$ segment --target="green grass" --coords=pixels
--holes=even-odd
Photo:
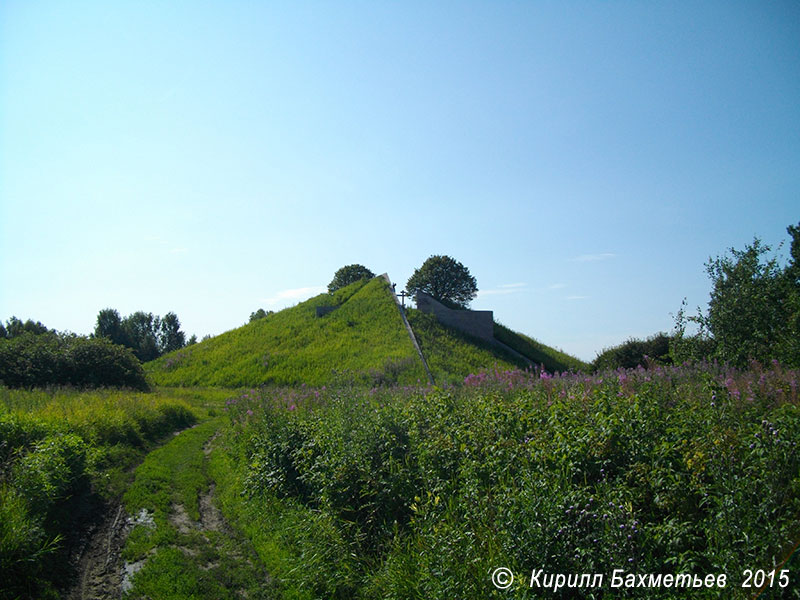
[[[223,514],[251,543],[256,552],[283,600],[312,600],[316,598],[349,598],[347,592],[355,589],[352,581],[354,561],[332,518],[317,511],[310,511],[299,502],[260,495],[252,496],[246,493],[244,483],[248,470],[247,464],[237,460],[238,450],[227,437],[221,448],[210,457],[209,469],[217,484],[217,493]]]
[[[254,386],[264,384],[294,384],[325,385],[343,373],[365,383],[412,383],[425,378],[424,371],[411,343],[384,279],[376,278],[368,282],[357,282],[332,294],[322,294],[307,301],[161,358],[146,365],[146,370],[155,384],[170,386]],[[336,310],[323,317],[316,317],[315,309],[320,306],[338,306]]]
[[[514,331],[496,322],[493,330],[495,338],[528,358],[534,362],[543,366],[545,370],[551,373],[570,371],[575,372],[589,372],[593,370],[592,365],[561,351],[557,350],[523,334]]]
[[[530,364],[500,347],[470,336],[440,324],[433,316],[414,309],[408,309],[407,316],[437,384],[461,382],[468,375],[483,370],[496,368],[502,370],[528,367]],[[494,332],[495,338],[550,372],[578,371],[591,372],[591,365],[509,329],[502,325],[495,323]]]
[[[0,388],[0,570],[5,575],[0,582],[0,598],[57,598],[56,583],[63,583],[69,575],[65,548],[80,527],[93,518],[92,511],[102,504],[102,499],[119,495],[129,482],[129,470],[166,434],[194,423],[197,417],[187,398],[172,396],[168,392],[146,393],[109,390],[81,391],[62,389],[25,391]]]
[[[440,324],[434,316],[415,309],[407,309],[407,317],[437,385],[461,382],[467,375],[485,369],[496,367],[503,370],[516,368],[522,366],[515,358],[502,350],[487,343]]]
[[[388,286],[383,278],[374,278],[368,282],[360,281],[331,294],[324,294],[201,343],[177,351],[145,365],[149,378],[159,386],[215,386],[238,387],[268,384],[289,385],[327,385],[343,378],[368,385],[414,384],[418,381],[426,381],[424,370],[404,327]],[[433,316],[409,308],[408,318],[437,384],[461,381],[466,376],[479,370],[496,367],[504,370],[527,366],[526,362],[501,348],[440,325]],[[590,366],[577,359],[499,325],[495,325],[496,338],[550,372],[589,370]],[[336,310],[323,317],[316,317],[315,309],[321,306],[337,306]]]
[[[212,480],[204,447],[214,433],[228,422],[224,417],[215,417],[182,432],[167,444],[149,454],[136,471],[134,482],[124,496],[125,508],[130,515],[147,514],[154,524],[137,524],[131,532],[123,550],[123,558],[130,562],[144,560],[144,567],[133,576],[133,586],[126,598],[157,598],[167,600],[193,598],[233,599],[241,597],[266,599],[274,597],[271,583],[248,544],[225,529],[202,529],[196,525],[201,519],[200,496],[209,492]],[[179,510],[189,518],[180,524],[174,520]]]

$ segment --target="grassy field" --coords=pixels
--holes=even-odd
[[[164,390],[150,394],[107,390],[84,392],[69,390],[44,390],[28,391],[0,388],[0,570],[4,575],[0,584],[0,597],[59,598],[55,585],[71,577],[65,553],[79,530],[105,500],[120,495],[130,482],[130,471],[157,442],[174,431],[192,425],[203,411],[203,402],[212,402],[219,393],[215,391],[194,390],[190,392]]]
[[[313,598],[557,598],[752,598],[759,590],[746,587],[746,569],[785,572],[788,587],[780,587],[777,574],[760,598],[800,598],[800,561],[792,552],[800,538],[800,404],[797,387],[799,373],[777,367],[740,372],[707,366],[541,377],[520,371],[488,371],[472,375],[459,387],[360,391],[335,390],[294,392],[289,403],[286,391],[247,392],[227,405],[231,422],[218,463],[224,508],[235,522],[241,523],[285,598]],[[611,576],[617,568],[626,574],[727,575],[727,588],[610,588]],[[604,574],[604,586],[542,590],[528,586],[534,568],[547,573]],[[495,567],[508,567],[516,582],[508,589],[496,590],[489,579]]]

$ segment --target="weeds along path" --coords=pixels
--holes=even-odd
[[[89,600],[120,597],[123,577],[123,561],[120,555],[126,539],[133,526],[135,520],[128,515],[120,498],[104,502],[93,501],[87,511],[92,513],[91,522],[79,535],[79,539],[73,543],[73,547],[70,551],[70,561],[77,573],[75,580],[63,590],[64,598],[68,600]],[[170,434],[164,443],[168,443],[172,438],[197,425]],[[136,467],[131,467],[130,472],[134,472]]]
[[[135,480],[124,496],[124,507],[132,517],[131,528],[121,554],[123,569],[119,590],[129,598],[157,598],[161,600],[190,597],[224,599],[233,598],[267,599],[275,596],[270,580],[252,548],[231,529],[217,507],[215,499],[215,484],[208,473],[208,461],[220,431],[227,423],[226,417],[217,417],[183,432],[165,445],[149,454],[136,472]]]

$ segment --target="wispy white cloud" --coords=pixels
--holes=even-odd
[[[549,290],[557,290],[562,289],[566,287],[566,284],[562,283],[553,283],[555,284],[551,284],[546,288]]]
[[[325,292],[327,288],[324,286],[307,286],[309,287],[296,288],[283,290],[278,292],[273,296],[265,298],[259,300],[269,306],[275,306],[294,301],[304,300],[321,293]]]
[[[575,257],[569,260],[575,262],[594,262],[606,260],[611,259],[616,257],[617,255],[613,253],[598,253],[594,254],[586,254]]]
[[[524,287],[528,284],[524,283],[512,283],[508,284],[503,284],[498,287],[500,288],[519,288]]]
[[[180,253],[184,253],[188,251],[188,249],[184,247],[178,247],[170,249],[172,250],[169,251],[174,254]]]
[[[565,299],[569,301],[575,301],[580,300],[589,299],[589,296],[579,295],[570,295],[572,296],[567,296]]]

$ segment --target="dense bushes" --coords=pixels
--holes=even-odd
[[[53,385],[68,385],[80,387],[113,386],[146,389],[147,383],[140,363],[130,350],[101,339],[91,339],[73,335],[50,333],[37,334],[25,333],[10,339],[0,340],[0,383],[13,388],[21,387],[28,388]]]
[[[793,367],[800,367],[800,224],[786,228],[791,240],[790,257],[784,266],[777,255],[770,256],[771,249],[757,238],[742,250],[730,249],[726,254],[709,260],[706,264],[706,271],[712,283],[712,289],[707,311],[691,315],[686,315],[685,302],[676,316],[676,331],[670,352],[676,362],[709,358],[714,358],[741,368],[753,360],[765,363],[773,359]],[[693,325],[699,328],[698,333],[688,334],[687,329]]]
[[[288,588],[305,590],[301,597],[420,598],[536,598],[541,591],[527,588],[532,568],[549,573],[605,573],[605,589],[568,589],[551,596],[577,598],[605,597],[613,569],[642,573],[727,573],[730,582],[726,597],[750,596],[740,586],[743,569],[775,569],[788,555],[800,527],[800,404],[797,387],[798,372],[775,367],[741,372],[716,368],[661,367],[549,378],[518,372],[483,373],[468,378],[461,389],[381,392],[294,392],[284,397],[252,391],[228,405],[234,427],[229,441],[238,454],[245,492],[262,529],[259,548],[266,554],[278,547],[291,558],[288,572],[274,566],[273,575]],[[518,583],[502,593],[491,586],[490,572],[499,565],[512,569]],[[767,590],[765,597],[799,597],[800,564],[789,562],[791,588]],[[685,598],[684,589],[620,590],[619,596]]]
[[[663,333],[658,333],[643,340],[632,338],[617,346],[605,349],[599,353],[593,362],[594,370],[614,370],[620,368],[628,369],[656,365],[667,365],[673,363],[669,353],[670,347],[670,337]]]

